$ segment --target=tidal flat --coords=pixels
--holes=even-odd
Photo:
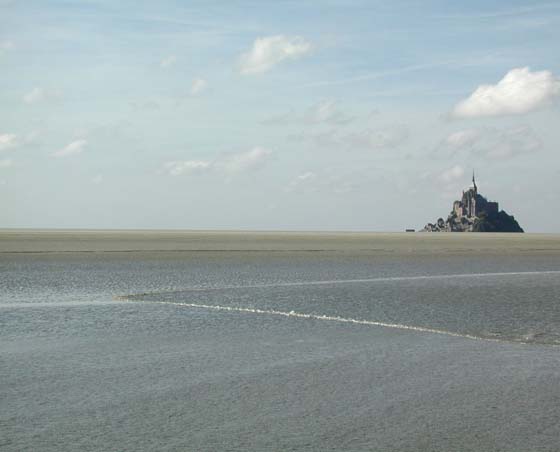
[[[475,234],[171,231],[66,231],[0,230],[0,432],[0,451],[136,450],[260,450],[498,451],[557,450],[560,436],[560,234]]]
[[[0,253],[61,252],[114,252],[169,251],[173,252],[196,251],[285,251],[376,253],[436,254],[467,253],[560,253],[560,234],[517,234],[499,233],[495,234],[403,233],[342,232],[220,231],[139,230],[18,230],[0,229]]]

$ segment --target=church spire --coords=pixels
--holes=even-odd
[[[473,168],[473,175],[472,180],[473,186],[475,189],[476,191],[477,189],[477,188],[475,180],[475,173]]]

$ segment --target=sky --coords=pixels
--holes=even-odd
[[[465,2],[431,0],[217,1],[101,1],[0,0],[0,228],[208,229],[401,231],[446,217],[475,172],[480,193],[497,202],[529,232],[560,232],[560,214],[557,209],[560,187],[560,1],[476,0]]]

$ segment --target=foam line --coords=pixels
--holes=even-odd
[[[145,296],[186,292],[197,292],[227,290],[261,288],[288,287],[313,286],[341,284],[372,283],[381,282],[443,279],[476,278],[507,276],[555,275],[553,274],[560,274],[560,270],[548,270],[544,271],[510,272],[486,273],[476,273],[454,274],[386,277],[354,279],[341,279],[276,283],[245,285],[235,285],[215,287],[198,287],[179,289],[167,291],[147,292],[114,297],[118,299],[130,299]]]
[[[529,343],[520,341],[511,341],[453,332],[446,330],[400,324],[333,316],[303,313],[294,311],[289,311],[266,310],[255,308],[236,307],[180,302],[158,301],[145,301],[145,303],[154,304],[162,304],[201,309],[217,311],[236,312],[261,315],[277,316],[291,318],[337,322],[358,325],[372,326],[426,333],[435,334],[481,341],[486,341],[502,343],[512,343],[530,345]]]

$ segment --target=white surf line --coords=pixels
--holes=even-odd
[[[313,281],[290,282],[246,285],[235,285],[215,287],[198,287],[151,292],[137,293],[114,297],[117,299],[125,299],[144,296],[179,293],[180,292],[197,292],[242,289],[285,287],[312,286],[342,284],[371,283],[380,282],[426,280],[434,279],[471,278],[493,277],[500,276],[528,276],[535,275],[560,274],[560,270],[547,270],[543,271],[509,272],[483,273],[448,274],[440,275],[399,276],[393,277],[385,277],[354,279],[323,280]]]
[[[155,304],[161,304],[218,311],[235,312],[262,315],[280,316],[282,317],[337,322],[358,325],[374,326],[402,330],[442,335],[480,341],[485,341],[501,343],[532,345],[544,345],[558,347],[558,345],[552,344],[533,344],[526,342],[483,337],[469,334],[456,333],[451,331],[393,323],[375,321],[324,315],[310,314],[293,311],[289,311],[266,310],[255,308],[234,307],[181,302],[157,301],[141,301],[142,303]]]

